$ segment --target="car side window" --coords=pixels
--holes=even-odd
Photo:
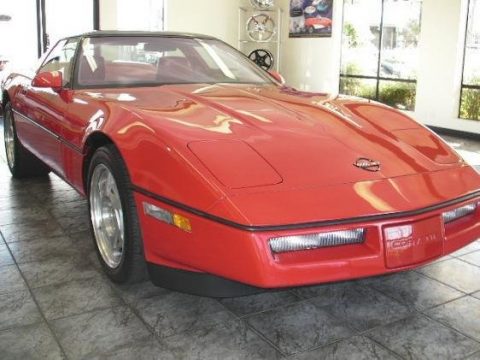
[[[47,72],[58,71],[62,72],[63,80],[63,86],[69,86],[71,82],[73,61],[75,54],[79,41],[78,39],[71,39],[67,40],[63,40],[59,41],[46,58],[38,72]]]

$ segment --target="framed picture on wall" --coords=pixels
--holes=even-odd
[[[333,0],[290,0],[290,15],[289,36],[294,38],[297,37],[331,37],[332,31]]]

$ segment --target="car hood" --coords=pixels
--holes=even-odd
[[[365,209],[350,208],[352,216],[367,215],[382,211],[416,207],[414,187],[427,187],[432,178],[429,174],[452,174],[465,166],[462,159],[436,135],[404,114],[385,106],[366,100],[300,92],[288,87],[241,85],[218,85],[199,84],[151,88],[121,89],[95,94],[97,98],[120,105],[136,116],[137,122],[148,128],[173,149],[216,188],[222,189],[223,197],[209,206],[200,206],[204,210],[209,210],[219,216],[245,223],[262,224],[281,222],[299,222],[337,217],[332,211],[318,211],[322,197],[332,204],[339,195],[346,203],[357,195],[366,205]],[[362,194],[370,194],[372,187],[386,193],[396,193],[403,205],[395,204],[384,206],[385,200],[376,192],[378,199],[365,199]],[[267,203],[277,208],[290,206],[302,212],[283,212],[289,217],[281,220],[274,208],[264,209],[254,204]],[[378,171],[370,171],[354,166],[360,158],[371,160],[380,164]],[[422,204],[440,201],[437,188],[432,196],[424,195]],[[436,175],[435,180],[443,184],[448,175]],[[468,186],[454,194],[462,195]],[[406,191],[411,198],[403,196]],[[399,188],[404,184],[408,189]]]
[[[218,178],[223,178],[232,173],[245,180],[245,187],[273,185],[292,188],[350,183],[366,180],[373,180],[441,170],[461,163],[461,158],[433,133],[399,112],[378,104],[356,99],[331,97],[324,94],[303,93],[287,87],[239,85],[179,85],[157,88],[153,91],[142,89],[130,94],[119,94],[125,99],[131,98],[129,102],[123,102],[151,127],[156,128],[167,136],[167,141],[188,158],[193,155]],[[361,158],[370,159],[380,163],[380,170],[375,172],[363,170],[353,165]],[[233,186],[225,185],[231,188],[242,188],[241,179]],[[255,181],[255,173],[260,173],[259,182]]]

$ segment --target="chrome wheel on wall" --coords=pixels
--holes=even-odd
[[[114,281],[119,283],[140,281],[146,278],[146,265],[143,250],[143,246],[136,207],[127,169],[119,152],[114,145],[109,144],[99,148],[95,151],[89,163],[87,185],[91,228],[98,257],[106,274]]]
[[[16,178],[22,178],[40,176],[46,176],[51,170],[40,160],[23,146],[18,139],[13,112],[10,103],[6,103],[4,110],[4,141],[8,166],[12,175]]]

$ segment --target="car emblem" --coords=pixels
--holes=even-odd
[[[380,170],[381,164],[379,161],[377,161],[365,158],[359,158],[353,165],[361,169],[372,172],[377,172]]]

